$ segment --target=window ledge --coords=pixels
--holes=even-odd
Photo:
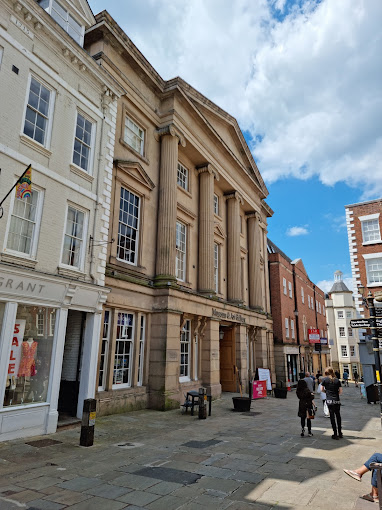
[[[85,278],[86,274],[78,269],[65,266],[58,266],[58,274],[65,276],[72,277],[74,277],[78,279],[83,278]]]
[[[183,188],[183,187],[178,184],[177,185],[178,190],[179,190],[190,198],[192,198],[192,194],[187,190]]]
[[[52,151],[49,150],[40,144],[29,137],[21,133],[20,137],[20,141],[27,146],[35,150],[48,158],[52,155]]]
[[[382,239],[378,239],[380,240],[376,240],[364,242],[363,241],[362,245],[365,246],[377,244],[382,244]]]
[[[121,145],[122,145],[130,151],[140,159],[147,164],[150,164],[149,160],[143,155],[141,154],[132,147],[127,143],[125,141],[123,138],[120,138],[119,141]]]
[[[382,287],[382,282],[377,282],[375,283],[368,283],[367,285],[368,289],[370,287]]]
[[[91,175],[81,168],[74,164],[70,164],[70,171],[81,177],[86,180],[90,182],[93,182],[94,178],[95,177]]]
[[[31,268],[33,268],[37,265],[38,261],[29,257],[18,254],[4,253],[5,252],[1,253],[1,261],[4,262],[21,265]]]

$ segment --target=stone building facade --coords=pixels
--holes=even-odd
[[[86,33],[85,46],[89,53],[126,91],[118,103],[114,158],[109,247],[106,270],[106,285],[112,289],[105,304],[104,327],[100,348],[98,408],[101,414],[143,407],[162,409],[178,407],[186,392],[204,386],[216,397],[223,391],[238,391],[233,367],[238,366],[244,387],[257,367],[269,368],[273,374],[273,341],[267,263],[267,218],[273,214],[265,201],[268,191],[235,119],[197,91],[182,79],[163,80],[106,11],[96,15],[96,24]]]
[[[341,377],[346,370],[351,380],[355,371],[361,377],[362,371],[359,355],[359,340],[358,329],[350,327],[350,320],[357,318],[357,313],[352,291],[348,289],[343,280],[343,273],[339,270],[334,273],[334,283],[325,301],[329,340],[332,363],[333,369],[340,371]]]
[[[330,362],[329,349],[327,343],[327,329],[325,311],[325,294],[309,278],[301,259],[292,260],[268,238],[268,250],[271,308],[274,325],[274,337],[275,367],[277,380],[286,386],[288,379],[292,387],[297,383],[300,372],[310,371],[314,374],[324,369]],[[320,345],[321,351],[316,351],[315,345],[309,343],[309,329],[318,329],[321,341]]]
[[[117,96],[123,91],[83,49],[84,30],[96,21],[86,1],[50,0],[42,3],[32,0],[4,1],[0,5],[0,87],[2,122],[0,126],[0,186],[2,199],[12,187],[28,165],[32,165],[32,195],[16,198],[14,190],[2,204],[0,238],[0,439],[55,432],[59,415],[81,416],[83,399],[94,396],[96,379],[99,339],[103,304],[106,300],[105,275],[107,245],[101,242],[108,236],[109,226]]]

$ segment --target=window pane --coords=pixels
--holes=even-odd
[[[129,263],[136,264],[137,260],[139,233],[139,198],[125,188],[121,188],[120,203],[119,224],[117,248],[117,257]]]
[[[140,127],[128,117],[126,115],[125,123],[125,127],[124,138],[125,142],[142,155],[144,150],[144,130]]]

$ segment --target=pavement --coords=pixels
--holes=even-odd
[[[117,510],[124,509],[177,510],[228,509],[232,510],[301,509],[375,509],[378,505],[361,500],[359,496],[370,491],[370,474],[366,474],[360,483],[345,475],[342,468],[355,469],[373,453],[382,450],[382,439],[379,405],[368,405],[354,386],[344,388],[342,414],[344,439],[333,441],[329,419],[324,417],[320,399],[316,399],[319,409],[313,424],[313,437],[300,437],[300,421],[297,415],[298,402],[294,390],[285,399],[269,398],[253,401],[250,412],[240,413],[232,411],[232,394],[226,394],[212,403],[212,416],[203,421],[177,410],[164,412],[147,410],[96,418],[94,447],[79,447],[80,427],[60,430],[55,434],[0,443],[0,509],[60,510],[66,508],[73,510]]]

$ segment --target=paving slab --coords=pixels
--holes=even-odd
[[[127,494],[133,490],[125,487],[120,487],[110,484],[103,484],[92,488],[84,492],[83,494],[89,494],[89,495],[102,497],[108,499],[116,499],[123,495]]]
[[[95,497],[92,498],[77,504],[70,506],[70,510],[120,510],[128,506],[124,503],[103,498]]]
[[[46,500],[38,499],[36,500],[30,501],[27,506],[28,510],[60,510],[67,507],[66,505],[52,502]]]
[[[47,495],[42,498],[49,501],[71,505],[78,503],[90,498],[92,496],[85,494],[68,490],[61,490],[59,492]]]
[[[95,478],[91,478],[79,476],[79,477],[74,478],[65,482],[58,484],[58,487],[75,491],[82,492],[94,487],[103,483],[101,479]]]
[[[155,485],[147,488],[146,491],[155,494],[161,495],[163,496],[171,493],[185,486],[182,486],[184,485],[178,483],[172,482],[163,482],[165,481],[158,483]]]
[[[142,491],[132,491],[122,496],[117,498],[117,500],[123,502],[143,507],[156,500],[162,497],[159,495]]]

